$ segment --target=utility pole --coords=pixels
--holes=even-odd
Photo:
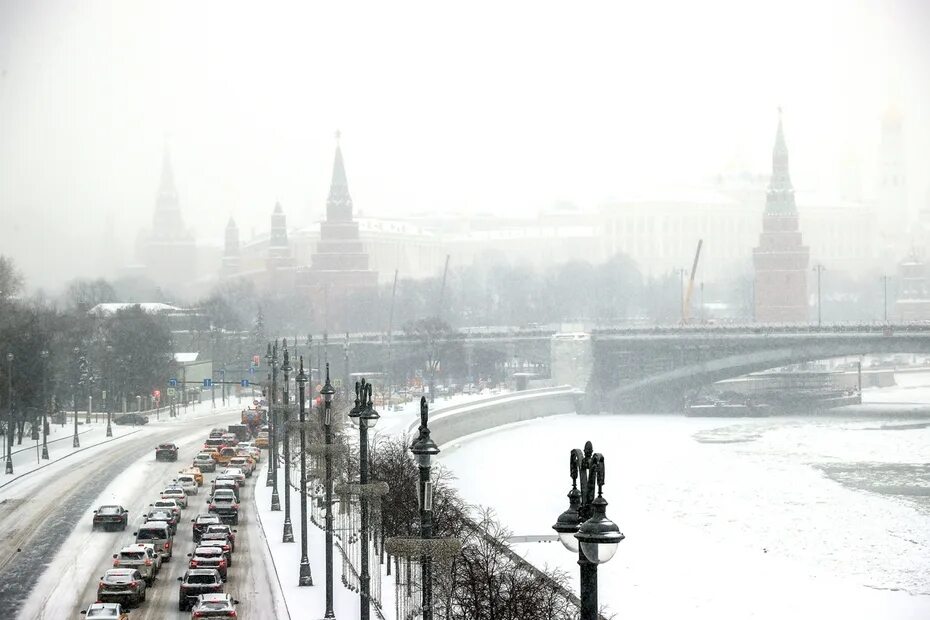
[[[883,284],[883,319],[886,324],[888,321],[888,284],[889,276],[885,275],[881,277]]]

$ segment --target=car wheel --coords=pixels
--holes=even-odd
[[[179,602],[178,606],[178,610],[184,612],[182,611],[186,611],[186,606],[184,603],[180,602]]]

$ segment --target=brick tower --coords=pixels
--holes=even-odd
[[[754,295],[754,317],[756,321],[766,323],[790,323],[807,322],[809,318],[807,279],[809,264],[809,248],[803,245],[794,193],[790,178],[788,152],[782,127],[781,110],[779,110],[779,118],[773,154],[773,172],[767,192],[762,231],[760,235],[759,244],[752,252],[755,272]]]

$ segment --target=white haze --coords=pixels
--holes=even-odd
[[[235,216],[245,234],[265,230],[274,200],[283,202],[291,225],[309,224],[320,215],[326,197],[336,128],[341,129],[350,185],[357,209],[376,216],[422,212],[506,212],[529,215],[559,199],[589,208],[642,184],[695,182],[723,171],[767,171],[778,105],[783,106],[796,185],[836,193],[842,163],[858,160],[869,187],[882,111],[893,96],[906,117],[913,208],[928,203],[930,136],[928,11],[923,1],[805,0],[566,3],[530,2],[408,3],[386,2],[283,3],[0,0],[0,253],[14,256],[34,287],[101,272],[99,245],[108,217],[130,256],[137,231],[151,220],[164,136],[170,141],[185,220],[202,238],[219,238],[227,217]]]

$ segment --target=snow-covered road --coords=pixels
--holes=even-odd
[[[11,484],[0,493],[0,605],[10,617],[41,618],[78,617],[79,611],[95,600],[97,579],[111,564],[111,555],[133,539],[131,532],[162,487],[193,457],[212,426],[224,426],[239,419],[232,408],[161,424],[153,424],[130,437],[77,454]],[[264,543],[257,521],[247,507],[237,528],[237,547],[226,590],[241,600],[240,613],[249,618],[275,618],[272,588],[261,547]],[[177,612],[178,578],[185,571],[187,554],[193,550],[190,519],[205,509],[206,489],[202,489],[184,512],[175,543],[175,557],[164,566],[145,603],[132,613],[133,618],[189,618],[189,614]],[[121,503],[130,510],[130,532],[91,532],[92,510],[101,503]],[[173,441],[181,447],[178,463],[155,462],[152,448],[161,441]],[[252,481],[246,487],[243,507],[251,506]]]

